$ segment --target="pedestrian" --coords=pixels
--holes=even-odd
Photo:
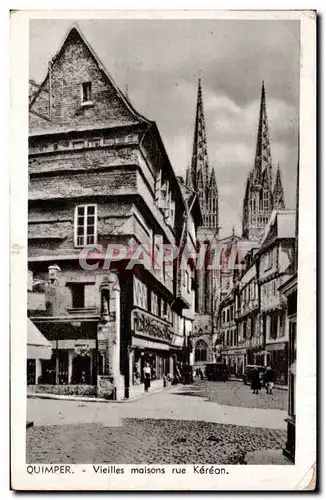
[[[144,386],[145,392],[148,392],[149,386],[150,388],[151,374],[151,369],[149,363],[146,363],[143,371],[144,373]]]
[[[275,375],[274,377],[274,372],[271,366],[267,366],[265,371],[264,374],[264,380],[266,389],[266,393],[271,395],[274,385],[274,381]]]
[[[201,367],[199,370],[200,379],[203,380],[204,376],[203,378],[203,373]]]
[[[253,390],[253,394],[258,394],[260,389],[261,389],[261,384],[260,375],[258,370],[257,368],[253,371],[251,381],[251,389]]]

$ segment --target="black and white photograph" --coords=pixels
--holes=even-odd
[[[23,263],[28,277],[19,276],[26,295],[25,316],[27,322],[24,370],[24,469],[29,481],[42,481],[34,489],[51,488],[45,483],[73,480],[75,468],[85,463],[84,474],[93,474],[92,484],[101,479],[120,480],[120,489],[126,488],[127,477],[156,482],[169,472],[184,485],[201,481],[232,481],[231,466],[241,466],[243,481],[255,481],[249,466],[286,466],[279,475],[289,476],[299,462],[300,435],[295,421],[302,405],[298,372],[306,363],[315,374],[315,361],[301,359],[297,370],[297,353],[301,349],[298,294],[302,286],[300,271],[302,191],[306,168],[315,171],[314,156],[301,153],[303,143],[301,82],[302,18],[294,16],[239,17],[109,18],[76,13],[76,17],[58,18],[45,14],[28,19],[28,120],[28,150],[22,175],[26,177],[26,252]],[[316,272],[308,253],[302,275]],[[308,351],[315,343],[315,324],[311,323]],[[311,225],[315,218],[313,204],[305,206],[305,225],[311,208]],[[313,292],[307,280],[305,293]],[[276,482],[265,489],[278,489]]]

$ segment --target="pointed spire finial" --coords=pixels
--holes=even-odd
[[[279,162],[278,165],[275,182],[273,193],[273,205],[274,209],[283,209],[285,208],[284,195],[284,191],[282,181],[281,172]]]
[[[271,155],[270,140],[269,135],[266,102],[264,79],[262,82],[261,95],[259,117],[256,149],[255,162],[254,173],[255,181],[260,184],[261,182],[261,176],[265,169],[271,170],[272,164]],[[269,171],[268,173],[269,177],[270,175]]]
[[[232,238],[236,237],[235,236],[235,227],[233,224],[232,229]]]

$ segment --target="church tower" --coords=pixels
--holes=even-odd
[[[186,172],[186,181],[187,187],[197,192],[203,217],[203,225],[198,229],[197,233],[199,244],[207,246],[207,266],[210,261],[210,244],[214,238],[218,237],[219,225],[219,207],[218,200],[219,196],[217,183],[214,169],[210,168],[208,159],[206,129],[203,105],[203,94],[202,90],[201,79],[199,79],[198,84],[196,113],[193,145],[191,163]],[[197,309],[198,313],[203,315],[211,314],[212,310],[213,299],[212,294],[214,289],[212,271],[207,268],[198,271],[197,276],[198,287],[197,300]]]
[[[252,241],[259,241],[263,233],[265,227],[274,208],[279,209],[284,208],[284,194],[279,166],[278,169],[274,188],[273,190],[271,147],[268,126],[265,85],[263,81],[262,85],[258,127],[255,159],[254,166],[248,177],[243,205],[243,237]]]
[[[208,157],[206,131],[203,102],[201,79],[198,82],[197,103],[195,125],[191,166],[187,168],[186,179],[186,183],[189,188],[194,190],[198,193],[203,217],[203,226],[212,229],[215,233],[218,228],[219,221],[218,198],[218,189],[214,169],[210,170]]]

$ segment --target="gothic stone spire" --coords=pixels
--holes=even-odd
[[[266,96],[264,82],[262,82],[261,97],[259,117],[256,150],[254,172],[254,179],[259,185],[262,180],[262,174],[266,173],[265,174],[271,184],[271,174],[272,164],[270,142],[268,127],[267,111],[266,106]]]
[[[199,172],[201,171],[202,178],[204,186],[204,189],[207,188],[209,180],[208,177],[208,163],[207,144],[205,122],[203,106],[201,79],[198,80],[197,104],[195,126],[192,157],[191,166],[192,180],[195,190],[198,190],[198,184]]]
[[[258,125],[255,160],[253,169],[249,174],[247,181],[246,189],[243,208],[243,237],[255,241],[259,241],[273,208],[272,163],[270,141],[268,127],[265,86],[263,81],[262,85]]]
[[[186,170],[186,174],[185,183],[188,188],[192,190],[194,190],[194,188],[192,180],[191,169],[189,165],[188,166]]]
[[[277,170],[275,183],[273,193],[273,205],[274,209],[284,209],[285,207],[284,197],[284,193],[282,181],[280,167],[278,163],[278,168]]]

